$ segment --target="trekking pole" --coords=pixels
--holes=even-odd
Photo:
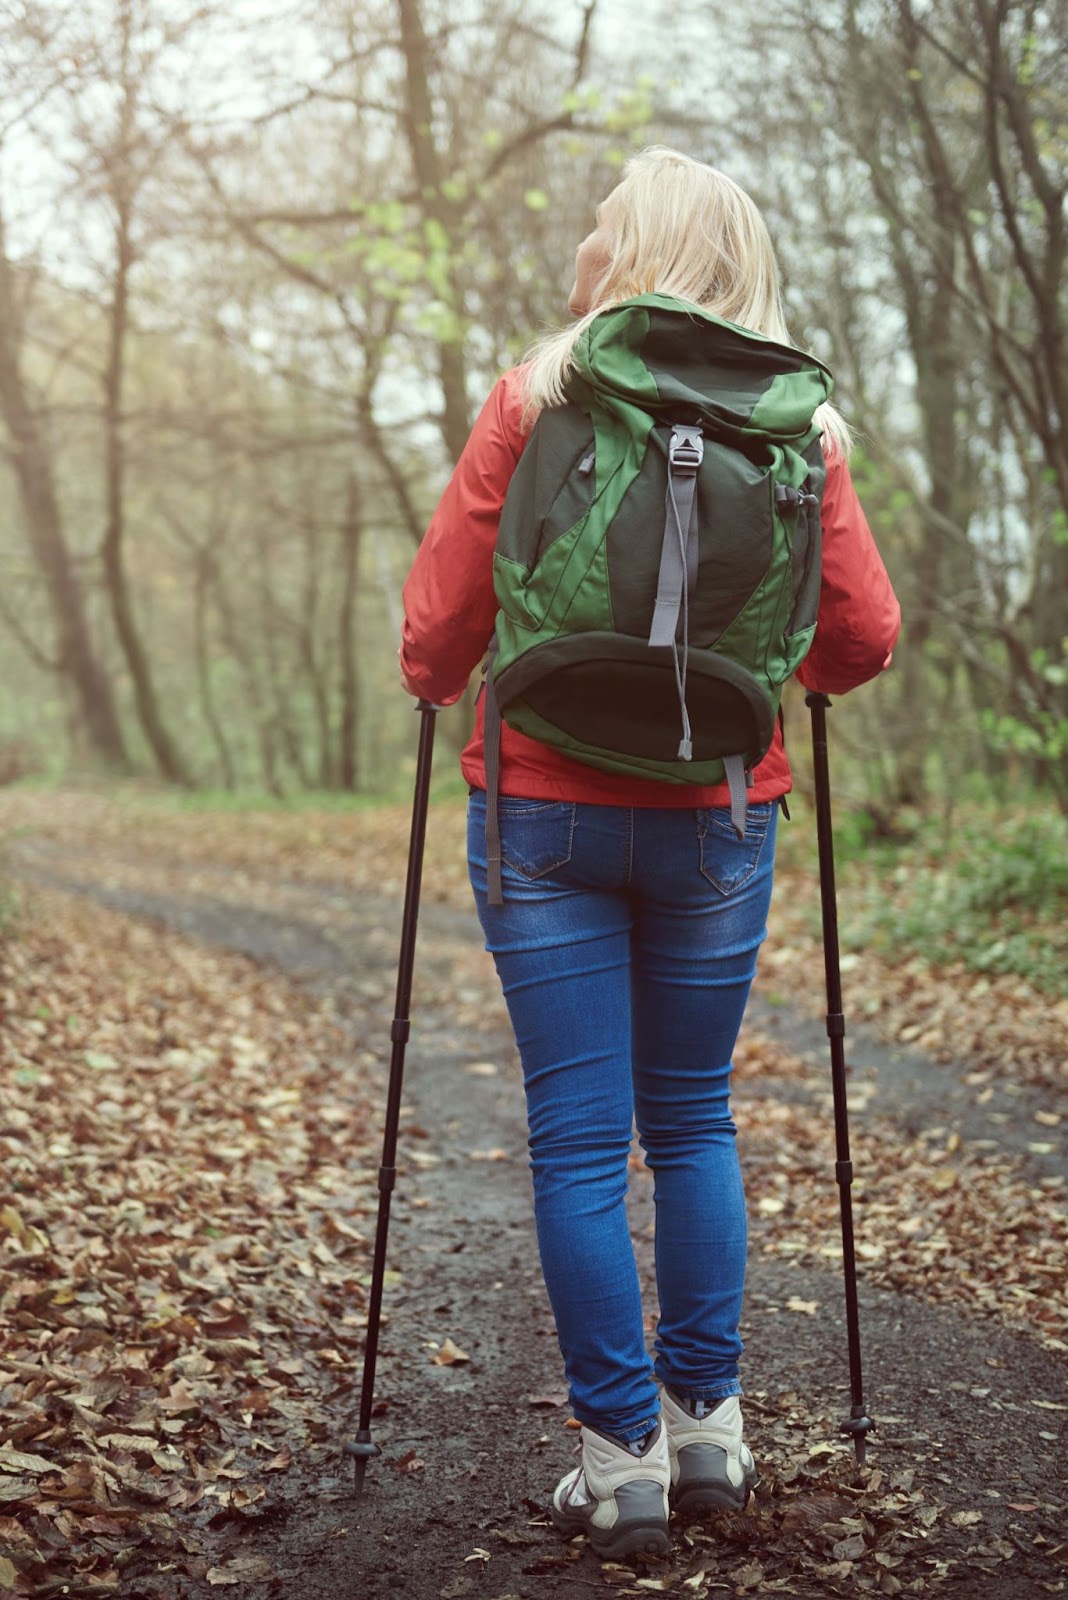
[[[866,1434],[876,1426],[864,1406],[851,1191],[853,1169],[850,1157],[842,1000],[826,721],[826,711],[831,702],[824,693],[808,692],[805,700],[811,711],[820,884],[827,999],[826,1029],[830,1044],[836,1147],[835,1179],[839,1187],[850,1377],[851,1403],[850,1416],[840,1424],[840,1433],[853,1438],[857,1462],[863,1466],[866,1452]]]
[[[391,1200],[396,1178],[396,1154],[406,1045],[410,1030],[409,1015],[436,714],[442,708],[421,698],[415,708],[422,713],[410,837],[395,1007],[391,1031],[392,1049],[381,1166],[378,1177],[379,1199],[357,1439],[343,1444],[343,1453],[354,1458],[355,1494],[361,1496],[368,1462],[381,1451],[372,1439],[371,1424]]]

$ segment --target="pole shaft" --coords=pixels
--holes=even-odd
[[[406,1046],[410,1030],[410,1006],[434,738],[437,706],[421,699],[418,704],[421,720],[393,1024],[391,1028],[392,1047],[381,1165],[379,1175],[379,1199],[359,1419],[360,1434],[369,1437],[379,1340],[388,1233],[392,1196],[396,1174],[396,1159]]]
[[[826,718],[829,698],[816,692],[805,696],[811,712],[823,937],[827,1001],[827,1031],[830,1045],[836,1149],[836,1180],[839,1187],[851,1396],[855,1416],[863,1413],[863,1389],[851,1187],[853,1173],[850,1153],[842,999]]]

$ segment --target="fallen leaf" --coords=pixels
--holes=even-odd
[[[348,1358],[335,1348],[324,1348],[313,1351],[314,1356],[325,1363],[335,1367],[345,1367],[350,1365]]]
[[[764,1569],[759,1563],[753,1562],[734,1570],[730,1575],[737,1587],[743,1590],[757,1587],[764,1580]]]
[[[86,1051],[83,1057],[85,1064],[93,1070],[104,1071],[115,1071],[118,1067],[118,1062],[114,1056],[109,1053],[96,1051]]]
[[[36,1479],[12,1477],[6,1478],[0,1476],[0,1504],[14,1503],[29,1499],[38,1493]]]
[[[153,1437],[116,1432],[98,1436],[98,1444],[107,1448],[114,1448],[124,1450],[132,1453],[151,1454],[153,1450],[157,1448],[157,1440]]]
[[[787,1301],[787,1309],[794,1312],[810,1315],[815,1315],[819,1308],[820,1302],[815,1300],[810,1301],[794,1298]]]
[[[862,1535],[856,1534],[835,1543],[832,1548],[832,1554],[837,1561],[859,1561],[865,1553],[866,1547],[865,1541]]]
[[[417,1452],[412,1448],[400,1457],[396,1463],[398,1468],[402,1473],[411,1474],[421,1470],[425,1464],[423,1460],[418,1457]]]
[[[258,1556],[238,1557],[220,1566],[209,1568],[206,1574],[207,1581],[213,1586],[232,1585],[250,1582],[263,1581],[273,1576],[273,1570],[268,1560]]]
[[[448,1366],[469,1362],[470,1356],[454,1343],[451,1338],[447,1337],[439,1350],[433,1355],[432,1360],[434,1364]]]
[[[54,1472],[60,1470],[56,1463],[47,1460],[39,1455],[26,1453],[8,1447],[0,1448],[0,1472],[27,1474],[41,1474]]]

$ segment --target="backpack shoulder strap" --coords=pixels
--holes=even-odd
[[[486,826],[485,830],[488,890],[488,902],[492,905],[503,905],[502,858],[498,808],[500,772],[500,749],[502,721],[494,687],[492,673],[493,660],[497,652],[497,641],[494,633],[488,647],[483,688],[484,704],[484,757],[486,776]]]

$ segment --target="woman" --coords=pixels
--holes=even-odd
[[[742,1436],[739,1326],[746,1255],[745,1205],[729,1102],[731,1058],[766,929],[779,802],[792,785],[780,733],[752,776],[743,840],[731,825],[727,787],[688,787],[599,771],[504,726],[501,747],[499,808],[506,903],[488,903],[482,708],[461,764],[470,788],[469,866],[479,915],[502,982],[524,1070],[538,1245],[581,1436],[581,1459],[553,1493],[552,1516],[562,1533],[584,1532],[602,1557],[668,1548],[668,1506],[685,1513],[744,1506],[756,1473]],[[717,170],[659,147],[634,157],[577,252],[571,327],[542,341],[526,364],[504,374],[492,391],[436,512],[406,584],[401,671],[408,692],[445,704],[456,701],[485,651],[497,615],[491,564],[500,512],[511,476],[539,411],[562,401],[573,343],[600,311],[639,294],[661,292],[787,344],[775,259],[762,217],[744,191]],[[898,605],[849,479],[847,429],[827,404],[818,411],[827,471],[823,505],[823,571],[815,642],[798,675],[807,687],[840,695],[888,666],[900,623]],[[640,1289],[625,1213],[628,1156],[634,1122],[655,1182],[658,1321],[655,1365],[646,1353]]]

